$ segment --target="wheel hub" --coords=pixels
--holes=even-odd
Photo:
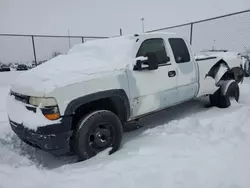
[[[95,135],[95,140],[98,146],[99,145],[101,147],[105,147],[105,145],[109,142],[110,138],[110,132],[108,130],[104,129],[105,130],[98,130],[98,131]]]
[[[103,149],[107,148],[110,144],[112,140],[112,134],[110,128],[109,130],[107,126],[98,126],[94,131],[93,129],[92,135],[91,133],[89,138],[90,144],[90,146],[94,149]]]

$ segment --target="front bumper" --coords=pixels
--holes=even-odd
[[[68,118],[63,118],[62,122],[58,124],[54,124],[42,127],[39,127],[36,131],[26,128],[25,125],[16,123],[10,119],[9,120],[12,130],[15,132],[20,139],[29,145],[47,152],[51,153],[55,155],[63,155],[67,154],[71,152],[70,144],[70,140],[72,135],[71,124],[71,117],[66,117]]]

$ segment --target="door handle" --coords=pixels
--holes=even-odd
[[[172,70],[173,71],[169,71],[168,74],[169,77],[173,77],[176,76],[176,71]]]

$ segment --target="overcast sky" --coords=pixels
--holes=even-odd
[[[124,33],[133,33],[141,31],[141,17],[145,17],[145,29],[147,30],[179,24],[238,11],[250,8],[250,0],[0,0],[0,33],[46,34],[66,35],[69,29],[71,35],[87,35],[110,36],[119,34],[119,28],[122,28]]]
[[[145,30],[151,30],[198,20],[204,19],[240,11],[245,10],[250,8],[250,0],[121,0],[44,0],[0,0],[0,33],[29,34],[68,35],[68,29],[71,35],[90,36],[112,36],[119,35],[119,29],[122,28],[124,34],[138,33],[142,31],[140,18],[145,18]],[[212,47],[215,40],[218,47],[241,51],[246,48],[250,49],[250,13],[202,24],[198,24],[194,26],[193,43],[192,47],[197,51],[203,49]],[[10,62],[26,62],[30,63],[34,59],[31,38],[25,37],[0,37],[0,61],[7,63]],[[69,47],[68,38],[35,38],[37,61],[49,59],[54,51],[66,53]],[[173,31],[189,39],[190,33],[190,26],[174,29]],[[81,39],[71,39],[71,45],[81,43]]]

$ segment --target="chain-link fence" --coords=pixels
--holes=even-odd
[[[84,36],[60,36],[38,35],[26,35],[4,34],[0,34],[0,63],[9,64],[27,64],[32,65],[30,64],[36,65],[40,64],[60,54],[65,54],[70,48],[76,44],[82,43],[91,40],[103,38],[108,38],[106,37]]]
[[[196,53],[203,50],[232,50],[237,52],[250,54],[250,10],[245,10],[247,11],[243,11],[231,14],[221,16],[204,20],[193,22],[175,26],[163,28],[155,30],[149,31],[147,32],[161,31],[174,32],[181,36],[186,38],[192,45],[193,52]]]
[[[250,10],[248,10],[239,12],[203,20],[170,27],[162,28],[146,32],[163,31],[174,32],[187,39],[192,45],[193,52],[196,54],[201,51],[214,49],[221,50],[230,50],[248,54],[250,55]],[[98,39],[107,37],[75,36],[59,36],[37,35],[22,35],[0,34],[0,62],[7,63],[5,64],[12,63],[39,64],[61,53],[66,53],[73,45],[84,42],[88,40]]]

